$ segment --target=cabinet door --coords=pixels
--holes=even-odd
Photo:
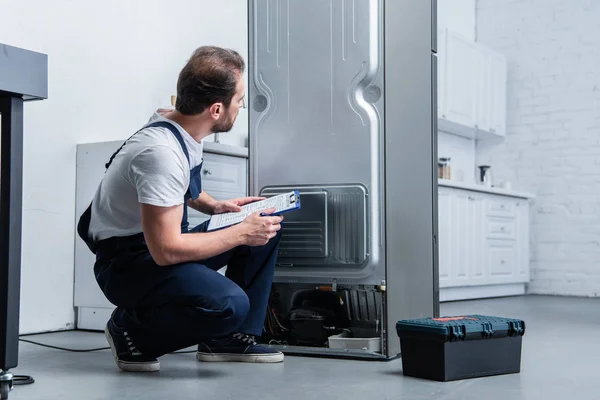
[[[444,111],[442,117],[458,124],[470,127],[476,126],[476,94],[477,80],[476,76],[477,66],[477,56],[478,49],[476,44],[467,40],[449,30],[447,33],[446,54],[444,67],[446,71],[445,76],[445,85],[443,105],[444,105]]]
[[[437,95],[438,103],[438,118],[446,118],[445,99],[447,95],[446,63],[446,44],[447,38],[446,29],[438,29],[437,48],[438,49],[437,56],[438,68],[437,85],[438,97]]]
[[[484,246],[483,246],[485,234],[484,233],[484,215],[485,205],[484,196],[477,193],[473,193],[469,195],[468,231],[466,238],[469,243],[469,285],[476,285],[484,283],[487,278],[487,272],[485,267],[484,254]]]
[[[516,224],[517,228],[516,236],[517,244],[517,267],[516,272],[518,280],[522,282],[529,282],[530,278],[529,252],[530,248],[529,239],[530,241],[529,216],[529,204],[527,200],[520,200],[516,202],[517,216]]]
[[[470,226],[469,222],[470,218],[470,192],[459,190],[455,190],[452,196],[452,206],[451,210],[453,218],[452,225],[452,246],[451,269],[452,273],[451,280],[453,286],[464,286],[469,284],[470,272],[470,257],[473,245]]]
[[[467,247],[469,242],[465,237],[468,203],[468,197],[457,190],[445,188],[439,188],[438,210],[439,242],[439,275],[440,287],[451,287],[464,285],[468,278],[468,264],[469,256]]]
[[[484,131],[491,131],[492,127],[492,100],[493,96],[492,91],[493,85],[491,80],[492,78],[492,56],[490,52],[482,48],[481,47],[476,54],[477,64],[476,62],[477,68],[476,81],[477,85],[476,108],[476,125],[479,130]]]
[[[507,65],[506,60],[502,55],[492,52],[489,57],[490,61],[490,79],[488,80],[491,85],[491,93],[489,99],[491,114],[491,121],[490,132],[496,135],[504,137],[506,134],[507,84]]]
[[[467,286],[481,283],[485,276],[485,271],[483,259],[482,239],[484,206],[483,198],[468,191],[440,187],[438,204],[439,246],[439,271],[440,287],[454,287]]]
[[[451,280],[452,236],[453,235],[452,228],[452,192],[443,188],[439,188],[438,195],[438,236],[439,258],[439,281],[440,287],[446,287],[451,286]]]

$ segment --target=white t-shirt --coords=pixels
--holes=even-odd
[[[126,236],[142,232],[141,213],[140,203],[167,207],[183,204],[185,194],[189,186],[190,170],[202,163],[203,144],[192,138],[180,125],[163,117],[156,111],[148,123],[160,121],[168,121],[178,128],[190,155],[190,163],[177,139],[169,129],[161,127],[145,128],[131,137],[114,159],[104,176],[93,199],[90,226],[90,234],[96,241],[115,236]]]

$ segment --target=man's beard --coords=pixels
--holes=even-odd
[[[228,113],[225,119],[221,121],[217,121],[212,127],[212,133],[217,133],[228,132],[233,128],[234,122],[234,118],[229,115],[229,113]]]

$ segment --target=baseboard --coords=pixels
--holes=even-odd
[[[460,287],[440,288],[440,302],[477,299],[499,297],[514,296],[525,295],[525,283],[517,283],[515,284],[488,285],[465,287]]]
[[[82,307],[78,307],[77,312],[78,319],[77,320],[77,329],[84,330],[95,330],[102,331],[111,315],[114,308],[104,308]]]

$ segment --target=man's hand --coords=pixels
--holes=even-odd
[[[213,212],[215,214],[220,214],[228,212],[237,212],[241,211],[241,206],[257,201],[266,199],[266,197],[245,197],[243,198],[237,198],[228,200],[218,201],[215,204]]]
[[[249,246],[260,246],[265,245],[274,237],[281,228],[280,224],[283,219],[283,216],[267,216],[275,212],[275,208],[271,208],[266,210],[254,213],[250,215],[242,222],[238,226],[232,227],[240,233],[243,243]],[[266,216],[261,216],[261,214],[266,214]]]

